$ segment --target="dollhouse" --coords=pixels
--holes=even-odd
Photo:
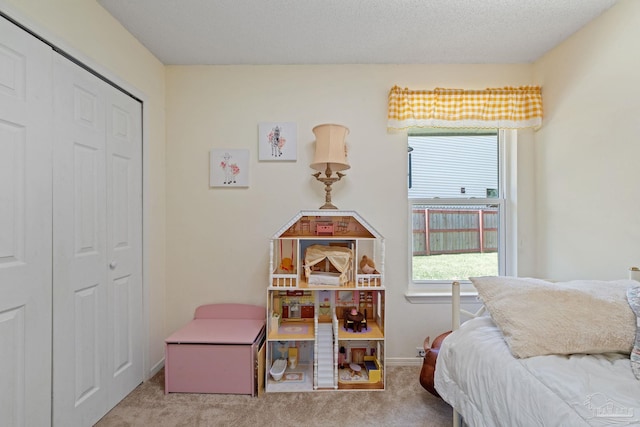
[[[290,392],[324,390],[385,390],[385,333],[384,238],[355,211],[321,210],[299,212],[271,238],[267,311],[268,327],[266,353],[265,392]]]

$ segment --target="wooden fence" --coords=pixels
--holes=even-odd
[[[469,209],[428,209],[413,209],[413,255],[435,255],[440,254],[496,252],[498,248],[498,212],[497,208]]]

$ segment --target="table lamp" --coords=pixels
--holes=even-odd
[[[339,171],[351,168],[347,161],[347,153],[345,141],[345,137],[349,133],[349,129],[341,125],[333,124],[323,124],[315,127],[312,130],[316,138],[315,154],[310,167],[318,172],[312,175],[318,180],[325,184],[325,204],[319,209],[338,209],[331,201],[332,184],[346,175]],[[322,172],[324,171],[325,177],[321,177]],[[336,171],[336,176],[331,175]]]

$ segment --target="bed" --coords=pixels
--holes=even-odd
[[[304,262],[305,276],[309,285],[320,285],[343,286],[347,284],[351,279],[353,260],[353,250],[347,247],[332,245],[311,245],[306,249]],[[313,267],[326,260],[336,271],[330,271],[314,270]]]
[[[634,280],[608,281],[578,281],[554,283],[533,279],[507,278],[471,278],[488,312],[472,317],[442,341],[435,365],[434,384],[439,395],[454,408],[454,426],[460,422],[457,412],[468,426],[640,426],[640,369],[633,355],[639,351],[636,333],[637,315],[629,295],[635,295],[635,303],[640,303],[639,283]],[[459,306],[459,287],[454,284],[454,330]],[[634,269],[631,276],[636,279],[640,273]]]

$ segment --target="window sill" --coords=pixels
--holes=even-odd
[[[446,292],[432,291],[425,291],[409,290],[405,293],[405,297],[411,304],[436,304],[451,303],[451,291]],[[460,292],[460,299],[462,304],[467,304],[480,303],[477,292],[472,291]]]

